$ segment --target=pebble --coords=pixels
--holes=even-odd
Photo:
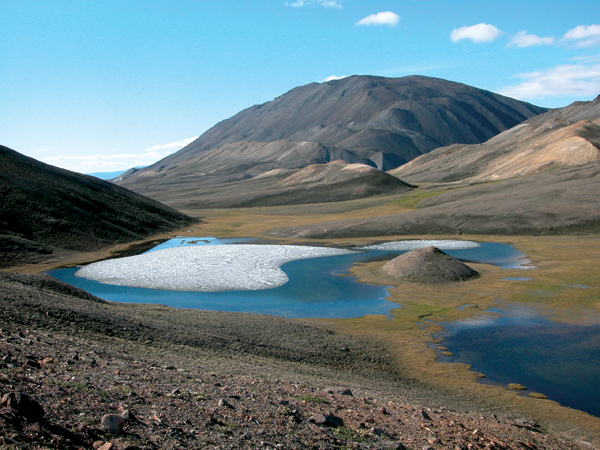
[[[232,409],[235,409],[235,407],[225,399],[220,399],[218,403],[219,408],[220,407],[224,407]]]
[[[83,358],[82,361],[87,364],[92,365],[92,366],[97,364],[95,358],[88,356],[87,356]]]
[[[419,413],[419,414],[423,419],[428,420],[432,420],[428,413],[424,410],[421,410]]]
[[[388,434],[384,429],[380,428],[374,428],[376,427],[369,429],[369,432],[374,435],[379,436],[387,436]]]

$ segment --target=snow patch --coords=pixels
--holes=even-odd
[[[405,240],[401,241],[396,241],[377,244],[361,247],[358,249],[367,250],[401,251],[406,251],[433,246],[441,250],[453,250],[470,249],[480,247],[479,243],[473,241],[451,240]]]
[[[94,280],[101,283],[122,286],[178,291],[190,291],[209,292],[239,290],[258,290],[275,288],[284,284],[289,280],[286,274],[280,268],[282,264],[295,260],[347,254],[352,252],[347,250],[323,247],[316,247],[281,245],[248,245],[206,245],[186,247],[175,247],[134,256],[97,262],[84,267],[76,272],[75,276]]]

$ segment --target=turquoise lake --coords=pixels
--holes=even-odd
[[[157,303],[179,308],[191,308],[211,310],[247,312],[276,315],[291,318],[348,318],[359,317],[369,314],[390,314],[391,310],[402,306],[387,300],[387,287],[357,282],[355,277],[347,275],[351,264],[382,259],[390,259],[404,252],[394,251],[369,250],[353,252],[345,255],[306,259],[286,263],[281,267],[289,277],[289,282],[277,288],[255,291],[195,292],[170,291],[109,285],[74,276],[78,268],[60,269],[47,272],[52,276],[106,300],[136,303]],[[466,261],[487,262],[507,268],[520,266],[524,255],[509,245],[482,242],[479,248],[445,251],[450,255]],[[168,241],[153,248],[149,252],[177,246],[204,245],[230,245],[254,243],[253,239],[223,239],[186,237]]]

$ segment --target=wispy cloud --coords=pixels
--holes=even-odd
[[[355,25],[368,26],[374,26],[383,25],[392,27],[397,25],[400,21],[400,17],[398,14],[388,11],[370,15],[358,21]]]
[[[338,80],[343,79],[347,77],[347,75],[341,76],[332,75],[328,77],[324,80],[326,82]]]
[[[578,64],[566,64],[531,73],[520,74],[515,77],[525,80],[518,85],[505,87],[500,90],[500,94],[523,100],[540,99],[551,97],[589,97],[598,95],[600,91],[600,62],[590,60],[589,64],[582,63]]]
[[[541,37],[531,34],[529,34],[525,31],[521,31],[512,36],[508,44],[510,46],[516,46],[520,48],[543,45],[552,45],[556,42],[554,37]]]
[[[197,136],[195,137],[186,139],[166,144],[157,145],[153,146],[146,150],[146,152],[153,152],[165,150],[170,151],[175,151],[180,149],[192,142],[199,137]]]
[[[563,41],[571,42],[574,46],[579,48],[600,45],[600,25],[595,24],[587,26],[581,25],[569,30],[563,37]]]
[[[196,137],[175,142],[153,146],[139,153],[124,153],[102,154],[79,156],[65,156],[57,155],[44,158],[45,162],[59,166],[71,170],[82,172],[87,172],[107,170],[118,170],[125,169],[136,166],[144,166],[152,164],[165,157],[179,150],[196,139]]]
[[[342,8],[343,6],[342,4],[344,0],[294,0],[292,1],[285,2],[285,5],[290,7],[299,8],[307,7],[312,6],[319,6],[329,8]]]
[[[476,43],[484,43],[493,41],[505,33],[501,31],[493,25],[482,23],[472,26],[457,28],[452,31],[450,35],[452,41],[457,42],[465,39],[470,40]]]

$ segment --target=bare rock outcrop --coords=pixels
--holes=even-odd
[[[432,246],[424,248],[416,249],[401,255],[388,262],[388,263],[381,267],[381,272],[388,276],[398,279],[424,283],[442,283],[464,281],[479,276],[479,273],[466,265],[435,247]]]

